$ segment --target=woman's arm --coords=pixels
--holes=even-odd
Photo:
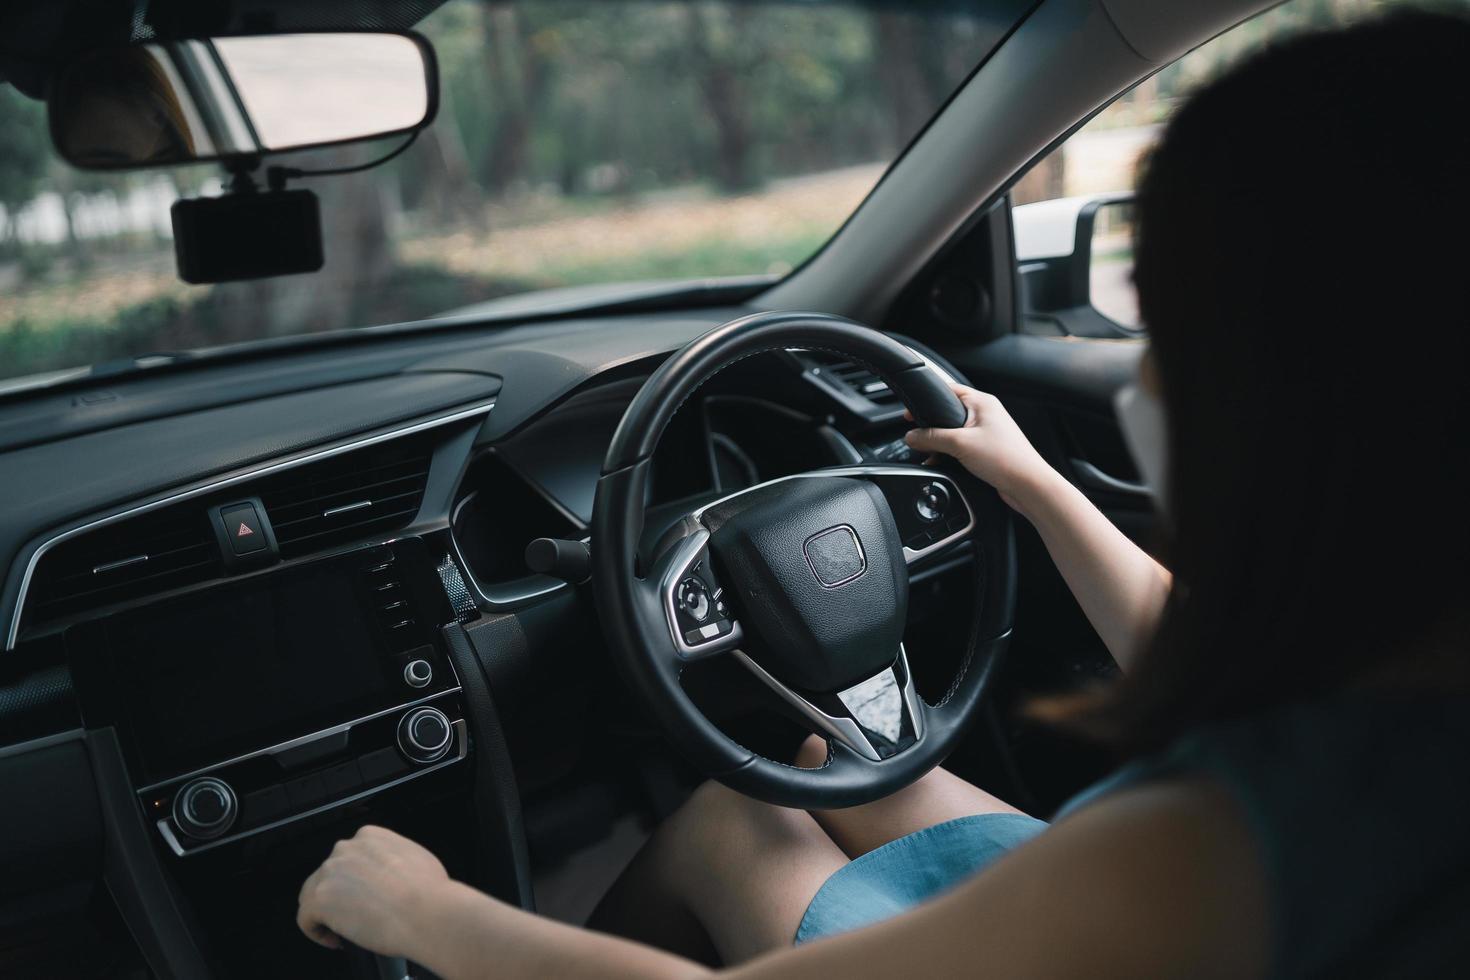
[[[948,894],[891,920],[855,932],[768,954],[720,975],[749,980],[843,976],[848,980],[888,980],[906,976],[1079,977],[1252,977],[1263,973],[1267,946],[1265,885],[1258,857],[1229,796],[1212,785],[1179,783],[1124,790],[1071,816]],[[449,980],[537,978],[687,978],[711,976],[709,969],[652,948],[537,917],[449,880],[439,862],[417,845],[381,828],[367,828],[339,846],[303,888],[298,921],[310,937],[333,946],[338,934],[376,952],[407,957]]]
[[[1172,582],[1171,574],[1120,532],[1078,489],[1047,464],[994,396],[955,384],[954,391],[969,410],[969,420],[963,429],[914,428],[907,436],[908,445],[920,451],[947,453],[999,492],[1004,500],[1035,526],[1051,556],[1093,626],[1120,666],[1126,669],[1155,630]]]
[[[365,826],[351,839],[339,841],[325,862],[306,880],[299,895],[298,926],[315,942],[337,949],[344,938],[360,947],[387,956],[404,957],[450,980],[477,978],[648,978],[658,980],[706,976],[711,972],[697,964],[647,946],[555,922],[517,909],[453,880],[433,854],[414,842],[382,827]]]

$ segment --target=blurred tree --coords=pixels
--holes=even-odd
[[[753,167],[754,136],[750,117],[750,107],[743,81],[754,67],[752,56],[754,46],[748,44],[747,33],[750,27],[751,8],[745,4],[712,6],[706,3],[688,3],[688,41],[698,85],[716,132],[718,144],[714,162],[714,177],[718,186],[726,192],[747,191],[761,182]]]
[[[425,210],[427,218],[437,225],[453,225],[465,222],[476,223],[481,215],[483,202],[479,189],[473,179],[470,161],[460,128],[455,122],[453,90],[445,86],[441,91],[440,112],[448,124],[436,123],[420,135],[422,150],[404,165],[412,166],[417,163],[417,172],[408,206]]]
[[[6,218],[3,241],[12,243],[17,233],[15,215],[42,190],[52,155],[44,104],[27,98],[8,85],[0,85],[0,133],[4,133],[4,147],[0,154],[0,206],[4,206]]]
[[[549,25],[537,30],[529,13],[504,0],[484,0],[481,9],[486,48],[484,59],[496,108],[491,143],[481,172],[486,186],[494,193],[502,194],[527,173],[533,128],[550,89],[551,55],[555,42],[555,29]]]

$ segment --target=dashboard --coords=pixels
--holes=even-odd
[[[585,542],[603,455],[626,406],[664,355],[743,310],[704,314],[589,321],[327,345],[318,351],[224,363],[173,378],[145,376],[0,407],[0,472],[5,472],[0,548],[9,565],[0,610],[0,771],[17,794],[41,793],[44,804],[6,817],[4,900],[58,884],[46,876],[106,881],[110,926],[132,936],[143,962],[230,964],[225,973],[335,968],[289,933],[280,905],[332,836],[365,819],[389,824],[431,844],[456,874],[528,906],[531,856],[558,850],[522,803],[564,792],[569,744],[516,736],[544,702],[561,721],[577,698],[599,698],[612,716],[632,717],[607,670],[585,584],[530,571],[524,549],[536,537]],[[722,373],[676,415],[655,455],[644,544],[651,555],[665,526],[708,499],[820,465],[904,461],[902,408],[881,381],[857,366],[805,351],[756,356]]]

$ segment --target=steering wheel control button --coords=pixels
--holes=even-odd
[[[436,707],[421,707],[406,713],[398,726],[398,746],[405,756],[414,761],[423,764],[435,762],[448,753],[453,737],[453,730],[447,716]]]
[[[433,670],[428,661],[421,659],[415,659],[406,665],[403,672],[404,681],[412,688],[426,688],[433,680]]]
[[[730,633],[733,628],[732,620],[722,618],[691,630],[684,632],[684,640],[687,645],[694,647]]]
[[[186,784],[175,798],[173,806],[173,821],[185,835],[197,840],[210,840],[225,834],[233,823],[237,814],[237,802],[233,790],[221,780],[206,776]]]
[[[914,508],[919,517],[926,522],[937,522],[946,516],[950,505],[950,493],[941,483],[931,481],[920,489],[914,501]]]
[[[679,586],[678,599],[681,608],[697,622],[702,622],[708,618],[712,605],[708,588],[702,580],[696,577],[691,577],[684,580]]]
[[[221,521],[233,552],[237,556],[249,555],[266,549],[267,544],[260,518],[253,504],[246,503],[223,508],[220,513]]]

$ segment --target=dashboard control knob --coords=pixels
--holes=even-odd
[[[406,713],[399,723],[397,737],[399,748],[406,757],[421,764],[435,762],[448,753],[453,739],[453,730],[447,716],[436,707],[420,707]]]
[[[238,809],[235,794],[227,783],[212,777],[205,777],[188,782],[175,796],[172,811],[174,822],[185,835],[198,840],[210,840],[223,835],[234,822]]]
[[[423,688],[429,685],[433,678],[433,672],[431,664],[427,661],[422,659],[417,659],[410,662],[405,666],[403,674],[405,682],[410,686],[416,688]]]
[[[944,517],[949,508],[950,494],[944,486],[937,482],[929,482],[920,489],[914,501],[915,511],[921,519],[927,522],[937,521]]]

